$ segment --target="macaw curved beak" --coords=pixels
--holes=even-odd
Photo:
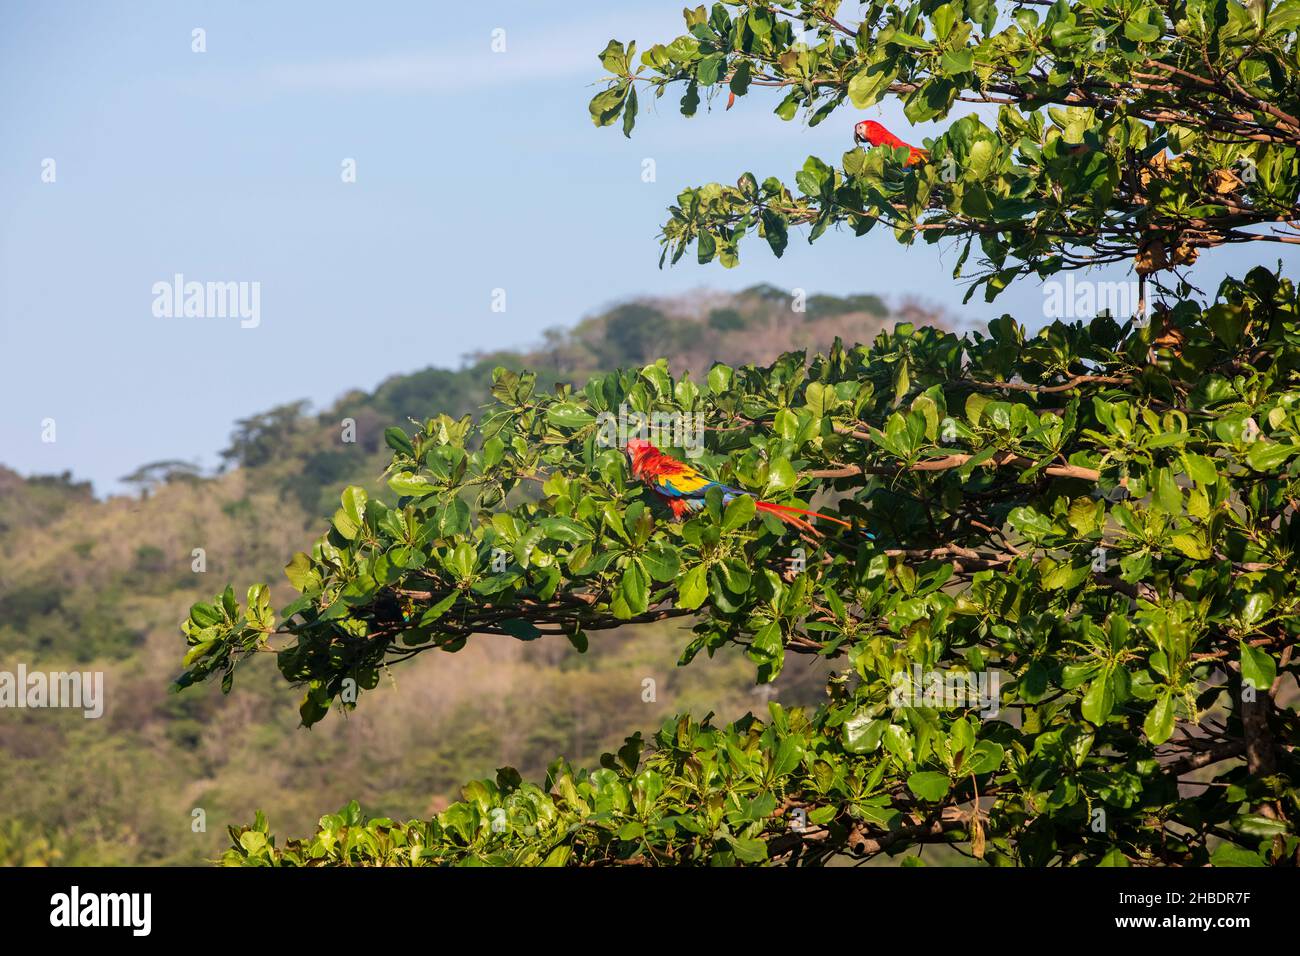
[[[864,144],[865,140],[855,128],[853,136],[855,145],[859,145]]]

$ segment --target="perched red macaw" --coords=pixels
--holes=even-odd
[[[679,520],[704,509],[706,492],[715,486],[721,490],[724,504],[749,493],[709,479],[691,466],[663,453],[648,441],[641,439],[628,439],[626,450],[631,460],[632,474],[665,502]],[[790,506],[768,502],[755,498],[754,503],[758,511],[771,514],[789,525],[818,535],[815,528],[801,516],[821,518],[851,529],[852,525],[838,518]]]
[[[867,143],[874,147],[885,145],[895,149],[905,148],[909,151],[904,166],[910,166],[926,162],[929,158],[929,152],[904,142],[878,122],[867,120],[856,124],[854,130],[855,143]]]

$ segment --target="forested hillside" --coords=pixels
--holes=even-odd
[[[371,392],[353,391],[318,413],[299,401],[235,423],[220,473],[207,475],[185,462],[153,462],[124,478],[139,492],[100,499],[73,475],[22,477],[0,466],[0,668],[104,670],[107,706],[99,721],[68,711],[8,710],[0,721],[0,864],[193,863],[216,857],[227,843],[224,827],[265,809],[287,833],[309,831],[321,809],[358,797],[369,811],[403,818],[424,816],[456,797],[458,785],[508,764],[535,778],[558,752],[587,764],[632,731],[684,710],[731,719],[761,705],[749,663],[730,653],[681,671],[673,667],[690,627],[679,622],[601,634],[585,655],[552,643],[475,643],[458,655],[425,656],[384,681],[390,688],[347,719],[334,715],[310,731],[298,729],[297,700],[286,695],[270,660],[223,701],[216,686],[168,695],[181,641],[176,627],[190,605],[232,578],[284,580],[279,566],[320,532],[345,484],[363,484],[383,498],[384,428],[413,418],[468,413],[484,402],[492,366],[527,367],[550,379],[583,382],[592,373],[670,356],[673,368],[703,372],[713,361],[765,363],[786,349],[826,349],[835,337],[866,342],[895,319],[936,321],[917,306],[888,310],[876,296],[808,296],[804,312],[793,312],[788,292],[761,285],[743,292],[623,303],[564,330],[549,331],[533,351],[469,356],[459,369],[433,368],[391,377]],[[825,670],[802,664],[788,668],[774,690],[788,706],[822,694]],[[207,829],[195,832],[200,809]],[[293,593],[282,583],[281,604]]]

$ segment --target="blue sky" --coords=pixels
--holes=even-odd
[[[595,55],[611,37],[665,42],[681,32],[680,1],[545,4],[514,0],[449,8],[436,3],[70,2],[7,2],[0,9],[0,461],[27,474],[70,470],[105,490],[144,461],[177,457],[213,465],[234,420],[304,396],[322,405],[347,390],[432,364],[455,366],[468,351],[533,344],[547,326],[567,325],[621,298],[702,288],[738,288],[764,281],[788,288],[921,297],[972,323],[1009,311],[1029,320],[1042,314],[1042,294],[1032,286],[963,307],[951,249],[899,247],[888,235],[828,235],[811,247],[796,234],[782,261],[754,241],[735,270],[684,262],[660,271],[656,234],[665,210],[682,187],[752,172],[788,180],[809,153],[834,161],[851,145],[851,109],[813,130],[770,114],[777,100],[761,92],[685,121],[672,93],[643,113],[632,139],[592,126],[585,106],[602,71]],[[158,318],[153,313],[153,285],[180,273],[193,280],[260,282],[260,325],[242,329],[238,319]],[[1278,254],[1273,247],[1214,252],[1194,274],[1204,288]],[[911,129],[893,104],[866,112],[917,143],[934,129]],[[339,174],[345,159],[356,160],[357,182],[344,184]],[[193,29],[206,31],[206,53],[191,51]],[[644,158],[656,160],[657,181],[641,181]],[[56,442],[42,442],[42,420],[56,421]],[[506,313],[490,309],[496,288],[506,289]],[[495,29],[505,30],[506,52],[491,51]],[[55,160],[56,182],[41,180],[45,159]],[[1124,278],[1120,267],[1093,278]]]

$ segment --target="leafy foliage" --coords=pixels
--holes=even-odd
[[[461,368],[431,368],[390,377],[371,393],[355,390],[313,415],[304,401],[290,403],[237,422],[221,458],[256,478],[257,488],[294,498],[310,516],[334,506],[340,486],[370,483],[385,464],[384,428],[392,424],[423,420],[431,407],[457,417],[473,410],[489,398],[491,372],[496,366],[532,371],[544,386],[561,379],[578,379],[613,368],[639,366],[667,354],[678,368],[706,369],[718,357],[744,361],[767,361],[789,348],[826,348],[837,335],[873,335],[890,313],[877,296],[812,295],[802,316],[792,314],[787,292],[761,285],[713,298],[720,308],[733,310],[740,319],[724,329],[711,326],[693,297],[621,303],[582,320],[570,329],[547,329],[539,347],[469,356]],[[340,425],[345,418],[356,423],[356,444],[340,443]]]
[[[1007,316],[966,337],[900,325],[871,344],[812,359],[788,354],[769,369],[713,367],[704,383],[670,376],[661,363],[538,394],[530,375],[499,371],[482,421],[431,418],[418,433],[390,432],[392,507],[349,487],[327,533],[285,569],[303,597],[275,615],[260,584],[242,606],[231,591],[193,609],[185,628],[191,646],[183,685],[217,675],[228,685],[251,652],[274,649],[285,678],[309,685],[300,713],[308,725],[376,684],[381,667],[432,649],[456,652],[474,635],[565,636],[580,648],[601,628],[679,616],[699,618],[682,662],[730,643],[744,647],[761,682],[773,679],[791,653],[825,655],[847,666],[828,703],[802,722],[820,743],[805,749],[786,789],[840,824],[822,846],[831,851],[868,847],[906,820],[910,843],[944,839],[963,823],[975,855],[1033,864],[1082,861],[1204,863],[1222,838],[1263,859],[1291,855],[1297,842],[1284,818],[1263,825],[1252,806],[1295,808],[1292,757],[1277,741],[1295,736],[1295,714],[1276,710],[1267,693],[1290,664],[1296,606],[1292,462],[1300,452],[1297,392],[1287,388],[1300,357],[1295,286],[1258,268],[1243,282],[1227,282],[1210,309],[1184,304],[1172,313],[1180,348],[1153,347],[1154,328],[1121,326],[1108,317],[1028,333]],[[702,412],[712,428],[704,467],[756,495],[806,503],[819,491],[837,496],[838,512],[875,534],[800,540],[757,517],[746,497],[677,525],[655,509],[616,448],[602,447],[602,415],[621,406],[648,414]],[[1001,675],[1000,719],[979,720],[979,706],[912,706],[891,696],[913,666],[950,675]],[[1219,785],[1180,796],[1179,779],[1208,762],[1247,755],[1254,738],[1267,765],[1218,764]],[[745,840],[785,833],[788,820],[766,818]],[[829,795],[830,779],[873,781],[868,789]],[[542,836],[518,833],[520,859],[536,853]],[[796,545],[809,551],[803,572],[788,572]],[[692,805],[707,807],[711,791],[697,780]],[[1253,683],[1259,704],[1242,702],[1242,680]],[[865,796],[885,801],[868,813]]]
[[[78,865],[197,865],[222,854],[226,823],[262,809],[286,832],[307,832],[326,808],[357,797],[372,813],[401,818],[428,813],[458,797],[463,783],[505,763],[538,780],[558,752],[590,765],[627,735],[629,700],[643,725],[654,726],[677,710],[715,711],[726,721],[744,714],[754,700],[744,657],[733,653],[705,668],[673,671],[677,623],[607,633],[581,658],[552,643],[479,645],[452,659],[429,657],[400,669],[396,692],[370,697],[353,719],[317,725],[306,747],[270,654],[248,666],[228,698],[214,685],[172,696],[176,622],[219,581],[238,575],[279,582],[270,588],[277,608],[294,595],[279,571],[327,502],[334,512],[342,486],[355,482],[374,496],[386,492],[379,475],[392,452],[383,441],[384,427],[431,408],[463,414],[488,399],[492,363],[534,368],[545,379],[563,368],[589,365],[607,350],[627,362],[605,339],[611,310],[602,309],[547,340],[545,348],[511,350],[455,369],[433,368],[392,376],[372,390],[352,389],[318,411],[303,411],[269,436],[267,460],[195,479],[171,467],[145,466],[137,494],[99,495],[69,474],[25,477],[0,469],[0,669],[104,671],[107,707],[102,720],[84,720],[79,712],[5,709],[0,733],[0,863]],[[792,314],[786,293],[760,289],[656,299],[655,306],[677,329],[701,328],[707,308],[732,308],[745,324],[735,335],[694,334],[690,341],[729,361],[779,354],[796,335],[829,344],[836,332],[870,337],[882,323],[862,306],[871,297],[829,298],[825,318]],[[787,704],[819,700],[825,667],[791,670],[780,680],[779,695]],[[658,680],[657,700],[642,702],[640,682],[649,674]],[[342,443],[339,425],[345,417],[357,421],[357,443]],[[193,548],[206,549],[206,573],[197,573]],[[207,831],[195,831],[195,808],[206,811]],[[676,352],[676,366],[699,360]]]
[[[636,45],[612,41],[601,58],[612,78],[590,105],[597,126],[622,121],[629,136],[638,110],[637,86],[661,98],[675,84],[684,87],[680,110],[694,116],[704,96],[743,96],[770,86],[785,92],[775,111],[784,121],[804,112],[811,127],[826,120],[842,105],[863,109],[890,95],[900,97],[910,123],[945,119],[960,102],[995,106],[997,115],[962,115],[930,142],[930,162],[905,168],[903,149],[849,150],[837,165],[811,156],[795,177],[795,188],[745,172],[733,186],[714,183],[682,191],[663,230],[664,257],[677,261],[695,244],[699,261],[736,265],[743,236],[757,232],[780,257],[794,225],[810,226],[809,241],[842,224],[859,236],[882,224],[902,242],[964,241],[958,275],[974,243],[984,262],[969,291],[984,284],[990,302],[1015,277],[1132,259],[1144,275],[1190,265],[1203,250],[1229,242],[1300,242],[1293,229],[1258,232],[1250,226],[1300,220],[1296,199],[1300,186],[1300,93],[1295,70],[1300,1],[1239,3],[1234,0],[1086,0],[1017,4],[981,0],[866,3],[856,23],[839,20],[834,0],[720,3],[685,11],[687,33],[635,56]]]
[[[278,848],[261,815],[252,827],[231,828],[232,846],[222,858],[226,865],[256,866],[379,865],[603,865],[621,863],[730,866],[788,859],[810,865],[830,859],[845,841],[866,854],[904,847],[918,829],[907,825],[880,786],[885,764],[859,757],[843,762],[838,736],[816,732],[802,710],[788,712],[772,702],[768,725],[749,717],[721,729],[682,718],[666,722],[647,752],[638,732],[593,772],[577,771],[561,759],[552,764],[543,787],[524,782],[509,768],[464,787],[464,798],[428,822],[397,824],[386,818],[367,819],[354,801],[337,814],[324,816],[314,837]],[[964,771],[984,776],[996,766],[1000,745],[985,743],[967,760],[955,759]],[[932,828],[952,842],[965,840],[971,822],[949,813]],[[864,837],[854,816],[859,815],[892,828],[878,840]],[[920,789],[924,774],[915,774],[909,782]],[[854,815],[838,810],[851,803]]]
[[[1109,315],[1030,331],[1008,315],[967,336],[905,322],[861,345],[675,377],[662,360],[574,385],[498,368],[483,416],[429,418],[415,433],[390,429],[389,503],[350,486],[327,532],[285,570],[302,597],[275,614],[263,584],[191,609],[184,685],[217,677],[228,687],[250,655],[272,651],[285,678],[307,687],[300,714],[308,726],[376,684],[382,668],[434,649],[454,653],[478,636],[565,637],[581,651],[598,630],[683,616],[695,625],[680,662],[738,645],[764,684],[795,654],[816,655],[842,666],[822,706],[715,728],[683,718],[664,727],[649,754],[609,754],[590,775],[559,765],[539,788],[506,771],[427,823],[397,827],[350,808],[310,839],[275,850],[261,826],[239,832],[227,862],[663,863],[817,863],[955,841],[971,858],[998,865],[1265,865],[1297,860],[1297,815],[1295,682],[1299,304],[1292,280],[1259,267],[1200,304],[1185,281],[1161,291],[1157,325]],[[706,96],[780,87],[779,116],[821,122],[847,100],[861,108],[895,94],[912,122],[946,118],[959,101],[1000,106],[994,128],[979,113],[954,120],[912,167],[901,149],[850,150],[837,166],[810,157],[791,187],[751,175],[682,192],[663,231],[664,256],[736,264],[740,239],[757,231],[780,256],[797,224],[814,240],[835,224],[862,234],[882,222],[903,242],[963,240],[958,275],[978,239],[987,299],[1018,276],[1131,259],[1142,284],[1225,242],[1300,242],[1288,228],[1257,229],[1298,219],[1296,35],[1300,0],[1242,5],[1226,0],[1029,3],[873,2],[848,26],[832,0],[746,1],[685,10],[687,34],[644,51],[612,40],[600,58],[611,79],[589,106],[595,124],[633,130],[641,90],[683,84],[682,111],[693,116]],[[628,412],[665,424],[700,415],[709,428],[700,467],[751,496],[708,498],[706,510],[679,525],[657,510],[615,444]],[[752,507],[754,496],[806,505],[819,496],[855,524],[852,534],[799,536]],[[637,343],[660,336],[644,314],[623,329]],[[686,436],[660,433],[656,444],[684,456]]]

